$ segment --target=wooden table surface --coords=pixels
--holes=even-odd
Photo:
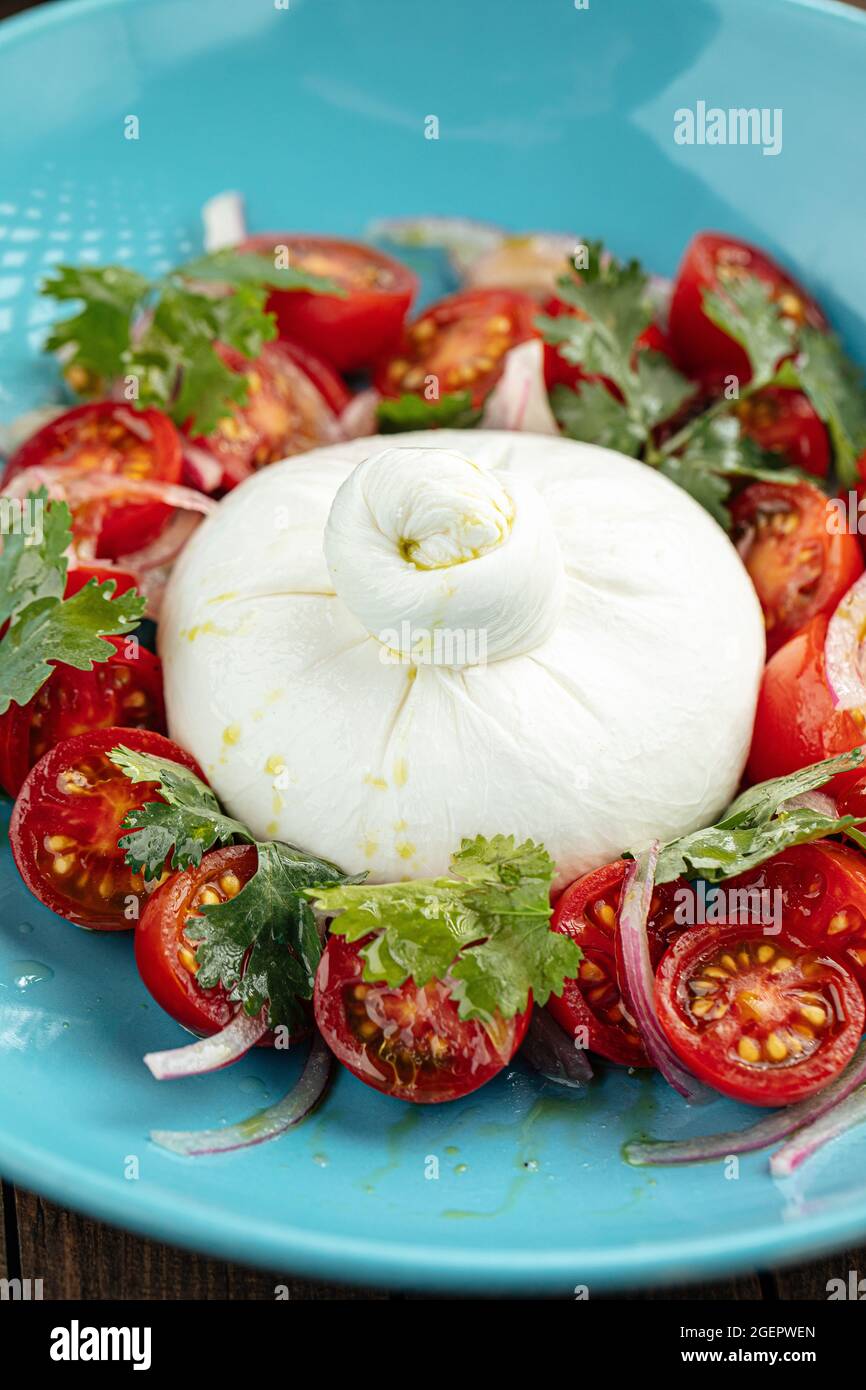
[[[42,1279],[45,1299],[272,1300],[276,1284],[288,1286],[292,1300],[351,1298],[367,1300],[412,1297],[370,1288],[354,1288],[318,1283],[296,1278],[287,1271],[262,1272],[202,1257],[160,1243],[144,1240],[59,1207],[30,1192],[0,1183],[0,1277]],[[680,1287],[624,1292],[621,1297],[640,1300],[701,1299],[733,1299],[750,1301],[825,1300],[830,1278],[846,1278],[852,1269],[866,1274],[866,1246],[800,1265],[774,1271],[756,1271],[737,1279]],[[42,0],[0,0],[0,19],[33,6]],[[848,0],[865,10],[866,0]]]

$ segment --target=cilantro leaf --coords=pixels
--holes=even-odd
[[[207,435],[234,406],[245,403],[247,392],[246,376],[227,367],[214,346],[219,340],[253,360],[276,334],[274,317],[266,308],[270,287],[345,297],[346,291],[336,282],[295,267],[281,270],[267,257],[226,249],[202,256],[153,281],[123,267],[60,267],[43,284],[41,292],[60,301],[81,300],[84,306],[77,315],[56,324],[45,345],[49,351],[63,349],[71,354],[66,364],[82,371],[87,386],[132,375],[139,387],[135,405],[160,407],[178,424]]]
[[[680,373],[663,353],[650,350],[637,351],[635,362],[635,372],[641,404],[641,415],[647,426],[653,426],[671,418],[690,396],[694,394],[695,386]]]
[[[859,482],[856,461],[866,448],[866,390],[860,370],[848,359],[836,338],[805,326],[800,334],[800,351],[794,365],[798,384],[808,397],[816,412],[827,426],[833,446],[835,466],[841,483],[849,485]]]
[[[71,542],[71,514],[66,502],[47,502],[47,490],[43,487],[21,499],[8,499],[11,517],[13,507],[26,509],[33,523],[34,536],[27,536],[24,528],[3,530],[0,554],[0,626],[16,613],[38,598],[63,596],[67,569],[65,553]]]
[[[797,483],[801,476],[797,471],[775,466],[772,455],[765,452],[744,432],[737,415],[708,412],[693,422],[686,447],[682,454],[663,454],[659,462],[659,470],[689,493],[708,510],[725,529],[730,530],[731,518],[726,504],[731,488],[729,479],[741,478],[782,483]]]
[[[128,813],[122,824],[126,833],[117,842],[125,852],[127,863],[147,879],[157,879],[167,862],[176,871],[198,866],[204,853],[215,846],[252,838],[242,823],[224,815],[214,794],[193,772],[182,765],[119,745],[108,756],[132,783],[154,783],[164,800],[148,802]]]
[[[576,972],[581,954],[573,942],[549,930],[552,862],[542,847],[528,841],[516,846],[514,836],[466,839],[451,861],[451,877],[383,885],[348,885],[307,891],[321,912],[338,913],[330,930],[353,942],[373,932],[375,938],[363,948],[364,978],[397,987],[411,977],[420,988],[434,979],[449,979],[461,1018],[478,1018],[490,1025],[496,1013],[507,1019],[526,1008],[530,992],[540,1006]]]
[[[475,426],[481,418],[482,409],[473,407],[470,392],[445,393],[437,400],[428,401],[418,395],[406,393],[395,399],[382,399],[377,408],[377,419],[379,431],[384,434],[436,428],[470,428]]]
[[[341,881],[342,875],[333,865],[277,842],[258,843],[258,870],[236,896],[223,903],[202,907],[202,915],[187,923],[186,937],[196,945],[197,981],[205,989],[221,983],[251,1016],[257,1014],[268,1000],[270,1024],[298,1025],[304,1017],[299,1001],[311,999],[316,969],[322,950],[313,912],[302,891],[318,884]]]
[[[77,367],[86,374],[89,384],[108,381],[120,374],[119,367],[129,345],[132,322],[149,294],[150,283],[145,277],[126,267],[114,265],[91,267],[61,265],[41,284],[40,293],[61,302],[81,300],[83,308],[72,317],[55,324],[44,345],[47,351],[67,350],[66,368]]]
[[[98,582],[92,579],[70,599],[48,594],[33,601],[14,616],[0,644],[0,714],[5,713],[11,702],[25,706],[49,677],[56,663],[65,664],[80,670],[91,670],[94,664],[108,660],[114,652],[114,646],[105,639],[110,635],[124,634],[135,628],[143,615],[146,600],[133,589],[114,598],[115,581]]]
[[[731,491],[730,483],[726,479],[707,468],[697,461],[686,456],[666,456],[659,462],[659,471],[683,489],[710,513],[723,529],[731,530],[731,515],[726,503]]]
[[[627,408],[600,382],[583,382],[579,389],[572,389],[562,384],[555,385],[550,392],[550,401],[554,416],[566,435],[571,438],[617,450],[632,457],[639,455],[647,438],[647,430],[632,417]]]
[[[783,849],[838,833],[860,823],[860,818],[852,816],[831,817],[811,807],[791,804],[791,800],[823,785],[837,774],[861,765],[864,761],[864,748],[858,749],[814,764],[789,775],[762,783],[748,789],[736,798],[717,824],[691,833],[664,846],[660,854],[656,877],[657,884],[681,877],[697,877],[715,883],[757,866]]]
[[[118,745],[108,756],[132,783],[150,783],[162,798],[129,812],[121,825],[126,833],[117,841],[129,865],[148,879],[156,879],[167,864],[175,870],[198,866],[208,849],[236,842],[255,845],[258,857],[257,870],[233,899],[205,906],[186,924],[185,933],[196,949],[198,983],[205,989],[221,983],[252,1017],[267,1004],[269,1025],[297,1027],[304,1021],[303,1001],[310,999],[321,947],[315,916],[303,890],[317,885],[344,882],[341,871],[329,862],[280,842],[257,842],[243,823],[223,813],[211,788],[183,765]]]
[[[771,287],[757,277],[750,275],[728,279],[720,293],[703,289],[703,310],[715,325],[741,345],[749,359],[752,373],[749,389],[757,389],[773,380],[779,361],[792,351],[796,331],[790,319],[783,314],[777,302],[772,297]]]

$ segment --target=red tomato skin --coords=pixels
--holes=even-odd
[[[182,471],[182,452],[180,438],[172,422],[156,409],[134,410],[132,406],[112,401],[97,401],[79,405],[47,424],[22,444],[9,461],[0,481],[1,491],[14,476],[28,468],[51,463],[51,452],[59,448],[59,434],[70,426],[114,424],[131,415],[141,428],[149,430],[154,468],[146,477],[169,483],[179,483]],[[100,528],[95,555],[100,559],[115,559],[145,548],[156,539],[172,516],[173,508],[160,501],[121,502],[110,507]]]
[[[60,773],[93,753],[106,753],[119,744],[181,763],[205,782],[204,774],[195,760],[175,743],[158,733],[147,730],[112,727],[81,734],[56,745],[30,770],[15,801],[9,827],[10,846],[19,872],[26,886],[36,898],[52,911],[77,925],[100,931],[119,931],[132,929],[134,922],[126,920],[81,921],[82,913],[76,912],[41,871],[37,860],[40,838],[31,824],[48,796],[54,792]],[[141,784],[141,801],[162,799],[146,792],[147,784]],[[116,858],[119,862],[123,856],[118,850]],[[117,838],[123,833],[118,825]]]
[[[821,573],[807,601],[793,610],[789,616],[777,615],[767,632],[767,653],[771,656],[814,617],[820,614],[832,615],[841,600],[864,569],[864,561],[857,537],[848,531],[828,530],[828,499],[819,488],[809,483],[784,484],[772,482],[755,482],[738,494],[731,507],[735,542],[754,581],[749,542],[737,541],[737,531],[747,528],[749,518],[764,509],[770,509],[779,504],[790,506],[801,518],[802,539],[798,540],[798,546],[806,540],[819,542],[822,555]],[[763,597],[758,589],[766,619],[767,609]]]
[[[555,345],[544,342],[544,373],[546,386],[549,392],[554,385],[563,384],[574,390],[583,381],[601,381],[614,396],[621,400],[621,391],[607,378],[584,372],[581,366],[568,362]],[[635,352],[647,350],[663,354],[673,360],[671,343],[665,331],[657,323],[650,323],[635,340]],[[576,310],[554,295],[544,302],[542,311],[546,316],[559,317],[565,314],[575,314]]]
[[[394,352],[379,361],[374,372],[373,383],[383,396],[396,399],[407,391],[405,385],[391,376],[391,365],[403,361],[425,372],[440,375],[430,360],[430,348],[416,348],[414,336],[422,324],[432,324],[443,333],[463,327],[467,329],[476,328],[474,344],[470,335],[459,348],[449,366],[462,366],[460,359],[481,351],[482,321],[498,315],[508,315],[513,325],[507,336],[509,348],[539,335],[535,325],[539,304],[530,296],[518,291],[489,288],[462,290],[429,306],[408,326]],[[505,350],[495,363],[470,384],[450,384],[446,379],[440,381],[440,395],[469,389],[473,407],[480,408],[503,373]],[[413,386],[410,393],[423,395],[424,382],[417,387]]]
[[[828,475],[831,459],[830,443],[827,430],[804,393],[786,387],[767,387],[742,401],[738,411],[744,432],[763,449],[780,454],[786,466],[797,468],[818,478],[824,478]]]
[[[399,337],[403,321],[418,288],[417,278],[406,266],[374,248],[341,239],[288,233],[263,233],[247,239],[239,249],[272,256],[275,245],[289,246],[290,258],[293,246],[312,248],[337,261],[344,255],[356,264],[359,256],[391,277],[393,283],[386,288],[350,289],[345,298],[299,291],[272,291],[267,307],[276,317],[279,336],[317,355],[338,371],[355,371],[368,366],[393,346]]]
[[[812,297],[770,257],[749,243],[721,233],[705,232],[696,235],[686,249],[674,284],[669,315],[669,331],[677,361],[690,374],[700,374],[713,369],[736,376],[742,384],[752,377],[745,351],[707,317],[703,310],[702,292],[705,288],[718,292],[720,285],[718,267],[725,264],[762,280],[773,288],[775,298],[786,292],[796,297],[802,307],[802,318],[811,326],[825,331],[828,326],[822,311]]]
[[[824,646],[828,622],[826,615],[818,615],[773,655],[765,667],[758,699],[751,747],[747,767],[747,777],[752,784],[787,774],[813,763],[860,746],[866,739],[863,727],[851,712],[834,708],[826,678]],[[823,790],[836,795],[853,785],[861,774],[855,771],[837,775]]]
[[[346,1011],[348,993],[361,985],[364,964],[359,952],[370,937],[351,944],[339,936],[331,935],[317,970],[314,994],[315,1021],[327,1045],[341,1063],[360,1080],[371,1087],[400,1100],[426,1105],[452,1100],[476,1090],[500,1072],[520,1047],[529,1025],[533,1005],[504,1025],[501,1049],[476,1019],[460,1023],[453,1000],[437,998],[435,1019],[450,1041],[458,1040],[462,1053],[455,1063],[453,1052],[439,1074],[426,1078],[416,1072],[410,1081],[402,1081],[394,1065],[376,1055],[374,1059],[349,1024]],[[420,993],[410,979],[399,990],[386,993],[416,1002]],[[427,991],[439,985],[433,981]],[[467,1050],[474,1052],[471,1059],[466,1054]],[[430,1018],[425,1007],[424,1019]]]
[[[600,900],[613,911],[617,911],[625,867],[625,860],[616,860],[575,880],[556,898],[551,929],[570,937],[583,950],[587,962],[601,970],[609,983],[617,987],[627,1023],[615,1023],[599,1016],[590,1006],[577,980],[567,980],[560,995],[550,997],[547,1007],[564,1031],[577,1039],[583,1029],[588,1039],[588,1050],[620,1065],[643,1067],[652,1066],[631,1022],[617,919],[604,928],[586,915]],[[653,967],[657,963],[669,942],[682,928],[675,923],[674,906],[677,882],[660,886],[655,893],[648,926],[649,947]],[[604,982],[596,976],[586,982],[589,989]]]
[[[848,1064],[859,1042],[866,1020],[866,1006],[859,986],[850,973],[836,962],[827,960],[827,969],[834,982],[839,1031],[833,1041],[802,1065],[758,1071],[717,1056],[718,1046],[710,1035],[701,1036],[687,1020],[683,1000],[689,996],[686,987],[690,966],[727,945],[756,939],[761,935],[742,926],[700,926],[684,932],[666,951],[655,974],[655,999],[658,1019],[673,1049],[697,1077],[728,1097],[750,1105],[772,1107],[794,1103],[818,1092]],[[796,956],[808,948],[785,929],[782,934],[765,938],[773,945]]]
[[[780,894],[785,924],[799,940],[820,950],[835,959],[853,974],[862,988],[866,985],[866,857],[850,845],[827,840],[792,846],[753,869],[725,881],[727,891],[752,888]],[[858,793],[856,785],[850,802],[857,800]],[[848,813],[840,803],[840,814]]]
[[[256,871],[258,856],[254,845],[241,845],[215,850],[204,855],[198,869],[174,872],[149,898],[135,930],[135,958],[142,980],[154,1000],[183,1027],[198,1035],[209,1036],[224,1029],[238,1012],[239,1006],[221,985],[205,990],[196,983],[195,974],[187,969],[177,955],[180,947],[195,950],[182,936],[182,925],[186,922],[191,900],[199,885],[228,871],[235,872],[243,887]],[[261,1047],[273,1047],[274,1035],[270,1032],[256,1044]]]
[[[0,718],[0,785],[12,796],[17,795],[33,763],[31,749],[32,725],[46,699],[50,700],[61,730],[61,736],[48,735],[50,741],[40,754],[40,758],[63,739],[104,727],[152,729],[159,733],[167,732],[162,686],[162,667],[158,657],[142,646],[134,658],[125,656],[125,639],[121,637],[108,638],[116,651],[105,663],[97,663],[89,673],[64,665],[57,665],[48,680],[23,708],[13,704]],[[121,694],[105,687],[122,668],[136,675],[136,692],[146,695],[151,706],[143,722],[136,712],[131,711],[128,724],[124,718]]]

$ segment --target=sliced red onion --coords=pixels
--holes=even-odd
[[[208,1073],[231,1064],[247,1053],[267,1033],[267,1023],[260,1017],[250,1017],[242,1008],[226,1027],[216,1034],[193,1043],[174,1049],[145,1054],[143,1061],[157,1080],[167,1080]]]
[[[372,387],[355,395],[339,416],[337,421],[342,439],[352,439],[376,434],[378,426],[377,410],[381,397],[379,392]]]
[[[853,585],[839,603],[828,624],[825,642],[825,666],[827,682],[834,705],[841,709],[866,708],[866,685],[861,664],[864,631],[866,633],[866,572]]]
[[[534,1008],[530,1025],[519,1055],[546,1079],[558,1084],[581,1090],[592,1080],[593,1072],[586,1051],[577,1047],[574,1039],[557,1023],[546,1009]]]
[[[801,808],[813,811],[832,819],[836,819],[838,815],[837,807],[834,799],[823,791],[811,790],[797,795],[787,800],[780,805],[779,810],[783,811]]]
[[[861,1087],[820,1116],[811,1124],[801,1129],[770,1158],[770,1172],[775,1177],[785,1177],[791,1175],[823,1146],[866,1120],[866,1088]]]
[[[73,473],[63,465],[36,465],[24,470],[10,479],[4,490],[9,496],[23,496],[41,486],[46,487],[51,497],[68,502],[71,508],[99,500],[113,501],[119,498],[157,500],[177,509],[207,514],[214,510],[217,504],[197,490],[156,479],[136,479],[120,474],[91,471],[84,473]]]
[[[557,435],[559,431],[549,403],[544,377],[544,348],[540,339],[532,339],[513,347],[506,353],[503,374],[485,402],[481,422],[482,428],[532,432],[547,435]]]
[[[151,1131],[150,1138],[159,1146],[177,1154],[188,1156],[226,1152],[255,1145],[277,1137],[298,1124],[314,1109],[325,1091],[332,1063],[332,1054],[317,1033],[299,1081],[282,1100],[244,1120],[227,1127],[195,1131]]]
[[[238,192],[226,191],[212,197],[203,205],[202,214],[204,229],[204,246],[206,252],[213,252],[238,245],[246,236],[246,224],[243,198]]]
[[[866,1081],[866,1039],[860,1043],[846,1069],[820,1092],[797,1103],[774,1112],[742,1131],[733,1131],[675,1141],[633,1141],[624,1145],[623,1154],[628,1162],[635,1165],[666,1165],[705,1161],[758,1150],[778,1142],[824,1116]]]
[[[221,463],[208,451],[184,439],[183,444],[183,477],[186,484],[207,494],[213,493],[219,486],[222,480],[223,470]]]
[[[654,977],[650,957],[647,933],[647,922],[659,852],[659,841],[653,841],[647,851],[639,859],[627,862],[618,921],[625,977],[624,984],[627,1001],[648,1057],[674,1089],[690,1102],[706,1099],[709,1093],[684,1066],[671,1047],[658,1021],[654,999]]]
[[[504,288],[531,295],[542,301],[555,293],[558,279],[566,272],[568,263],[574,256],[579,240],[575,235],[556,233],[531,233],[518,235],[506,233],[496,247],[480,254],[467,269],[464,283],[471,288]]]

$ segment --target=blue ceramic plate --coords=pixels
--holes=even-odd
[[[52,262],[125,260],[145,270],[175,261],[200,245],[199,205],[224,187],[244,191],[252,229],[292,227],[358,235],[372,217],[438,212],[603,236],[617,249],[670,274],[690,233],[705,226],[733,230],[784,256],[826,305],[852,347],[866,360],[866,180],[862,179],[866,21],[839,6],[771,0],[624,0],[579,11],[570,1],[428,0],[291,0],[287,8],[227,0],[65,0],[0,28],[0,127],[7,138],[0,198],[0,414],[7,417],[56,393],[56,379],[38,355],[47,315],[33,288]],[[323,1109],[291,1136],[240,1154],[186,1161],[153,1148],[147,1131],[237,1120],[283,1093],[300,1062],[259,1054],[216,1076],[158,1085],[140,1063],[144,1051],[178,1044],[180,1030],[151,1003],[136,975],[129,938],[87,936],[51,916],[21,887],[5,845],[0,858],[0,1168],[7,1176],[112,1222],[225,1256],[338,1280],[426,1287],[560,1292],[706,1276],[802,1256],[866,1236],[866,1135],[851,1135],[810,1167],[798,1186],[775,1186],[760,1155],[742,1161],[737,1178],[723,1164],[655,1172],[629,1168],[619,1155],[623,1140],[645,1131],[671,1137],[748,1123],[748,1112],[721,1100],[693,1115],[662,1083],[609,1069],[585,1100],[573,1100],[516,1067],[478,1094],[447,1107],[406,1108],[341,1073]],[[782,108],[783,150],[773,158],[752,147],[677,146],[673,139],[673,111],[696,104]],[[140,140],[124,139],[126,116],[139,116]],[[439,116],[440,140],[423,138],[427,116]]]

